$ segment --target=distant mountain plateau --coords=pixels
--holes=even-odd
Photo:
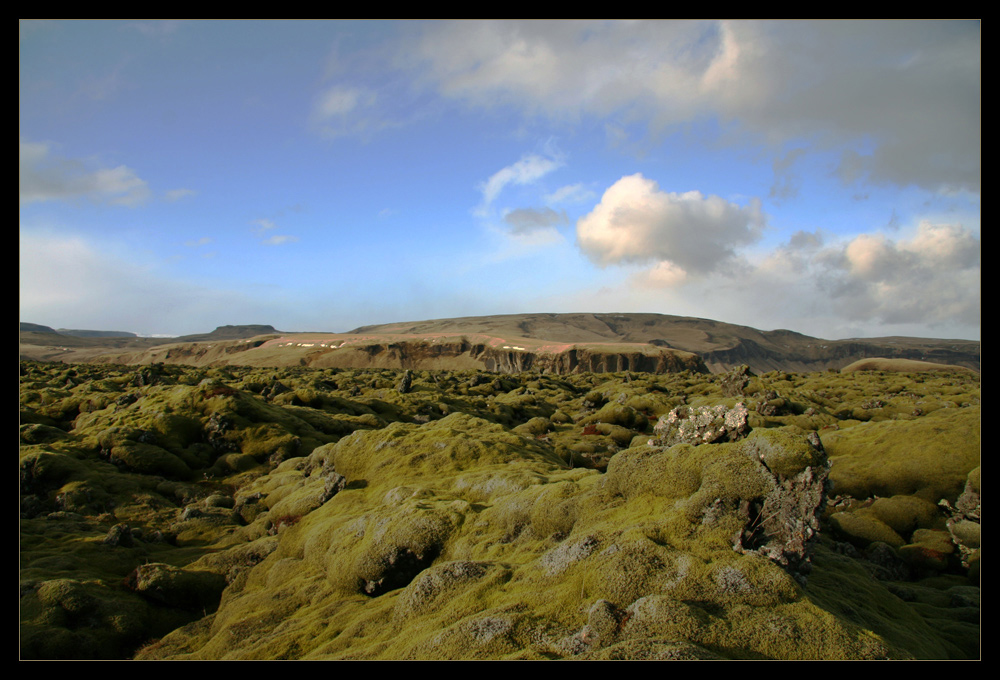
[[[588,372],[641,372],[664,373],[688,370],[704,373],[721,373],[744,364],[759,373],[777,370],[803,372],[845,368],[856,362],[875,358],[927,362],[981,371],[980,341],[901,337],[825,340],[782,329],[768,331],[706,319],[656,314],[539,313],[458,318],[364,326],[345,333],[285,333],[267,325],[222,326],[209,333],[169,338],[145,338],[121,331],[56,330],[36,324],[20,323],[19,352],[22,359],[70,363],[179,364],[198,366],[246,365],[263,367],[374,368],[437,370],[478,369],[507,374],[529,372],[564,374]]]

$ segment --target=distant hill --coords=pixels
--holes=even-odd
[[[227,325],[218,327],[210,333],[182,336],[175,338],[173,342],[191,342],[235,340],[251,338],[256,336],[282,333],[270,325]]]
[[[876,358],[957,366],[980,372],[980,342],[967,340],[896,337],[826,340],[783,329],[768,331],[707,319],[656,314],[541,313],[444,319],[364,326],[347,333],[284,333],[269,325],[223,325],[211,332],[174,338],[100,337],[69,337],[35,324],[21,324],[20,357],[48,361],[138,364],[163,363],[197,365],[309,366],[331,368],[403,368],[445,370],[476,369],[502,373],[537,372],[669,372],[683,370],[722,372],[745,363],[757,374],[772,371],[806,372],[845,368],[854,362]]]
[[[58,332],[50,327],[39,324],[24,322],[19,322],[19,332],[30,332],[58,334]]]
[[[511,338],[532,338],[563,342],[615,342],[644,343],[698,354],[712,372],[722,372],[735,365],[748,364],[756,373],[775,370],[808,371],[840,368],[858,360],[874,357],[915,360],[963,366],[980,371],[980,343],[976,341],[890,337],[830,341],[783,329],[768,331],[707,319],[647,313],[627,314],[552,313],[470,317],[366,326],[353,330],[352,334],[424,334],[474,332]]]

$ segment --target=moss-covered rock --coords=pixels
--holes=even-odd
[[[678,407],[732,410],[738,397],[723,397],[718,378],[692,374],[479,375],[412,370],[405,394],[397,390],[402,374],[395,371],[161,367],[144,374],[114,366],[67,368],[31,364],[22,371],[21,505],[22,655],[31,658],[108,657],[234,659],[962,658],[978,655],[978,507],[978,378],[973,374],[768,374],[751,378],[744,391],[780,394],[785,404],[768,415],[753,413],[755,429],[745,440],[699,445],[649,446],[648,423]],[[812,431],[819,427],[841,492],[826,524],[819,523],[828,460]],[[936,567],[929,556],[957,535],[960,546]]]
[[[969,472],[980,465],[980,409],[977,405],[966,408],[939,410],[913,421],[888,421],[868,424],[821,434],[824,446],[833,463],[831,475],[835,493],[864,498],[879,496],[916,495],[935,504],[941,497],[954,502],[962,491]]]

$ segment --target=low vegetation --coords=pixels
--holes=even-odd
[[[738,374],[667,373],[493,374],[480,371],[420,371],[59,364],[25,361],[20,364],[20,653],[22,658],[255,659],[608,659],[735,658],[772,659],[979,658],[980,379],[969,370]],[[690,414],[734,411],[745,418],[747,429],[710,443],[665,440],[663,424]]]

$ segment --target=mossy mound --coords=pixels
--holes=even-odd
[[[981,409],[978,405],[965,408],[938,410],[914,421],[891,421],[865,424],[842,430],[822,433],[823,443],[833,463],[831,474],[834,494],[845,494],[859,498],[879,496],[915,495],[933,503],[943,498],[954,502],[962,491],[969,472],[979,466]]]
[[[870,371],[868,370],[913,373],[924,371],[939,371],[972,370],[953,365],[907,359],[877,358],[867,358],[852,363],[840,369],[843,374],[856,371]]]
[[[750,378],[733,397],[721,377],[692,374],[491,375],[476,371],[408,373],[384,370],[65,366],[26,364],[21,368],[21,656],[35,658],[351,659],[965,658],[978,655],[978,568],[980,500],[978,375],[957,372],[816,374],[768,373]],[[650,425],[677,406],[730,408],[742,400],[767,407],[750,412],[751,435],[725,444],[650,446]],[[827,473],[842,493],[820,523]]]
[[[793,577],[763,555],[734,553],[732,537],[750,522],[744,501],[766,497],[778,482],[757,455],[763,448],[779,449],[786,436],[762,433],[754,447],[741,444],[627,449],[613,458],[607,474],[568,469],[532,439],[522,439],[489,422],[458,414],[423,426],[401,425],[355,435],[313,453],[312,465],[330,464],[351,481],[346,488],[285,532],[276,551],[255,567],[240,592],[230,592],[212,621],[209,639],[195,644],[180,630],[161,642],[164,649],[190,649],[185,658],[272,658],[294,648],[302,658],[601,658],[613,658],[635,648],[636,654],[773,658],[824,658],[836,653],[850,659],[901,654],[810,604]],[[506,483],[470,483],[470,468],[474,468]],[[783,625],[767,627],[760,617],[778,607]],[[630,626],[623,626],[629,606],[641,613]],[[672,608],[677,612],[662,620],[648,613]]]

